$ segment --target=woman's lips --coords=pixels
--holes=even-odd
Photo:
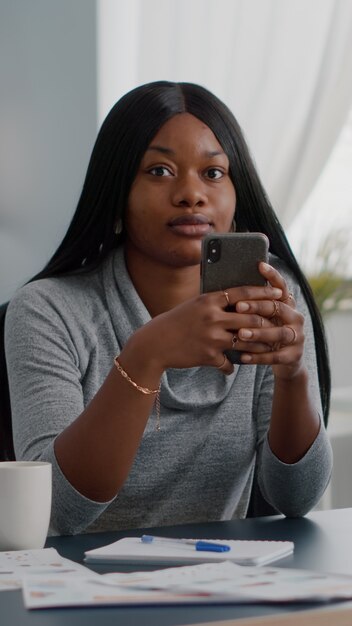
[[[199,214],[185,214],[187,215],[178,216],[170,221],[169,225],[174,232],[181,235],[185,236],[196,237],[202,237],[204,236],[213,230],[212,224],[206,216]]]

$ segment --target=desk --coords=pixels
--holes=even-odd
[[[289,519],[279,516],[214,523],[148,529],[151,533],[172,536],[235,539],[256,539],[291,540],[295,542],[295,553],[277,562],[278,567],[294,567],[352,574],[352,509],[337,509],[339,510],[313,512],[304,518]],[[309,606],[287,605],[282,608],[275,606],[217,606],[189,606],[121,608],[117,607],[75,608],[28,611],[24,608],[20,591],[0,592],[0,626],[11,626],[16,623],[25,626],[136,626],[172,626],[233,619],[252,616],[279,614],[284,611],[295,611],[309,608]],[[141,534],[147,529],[141,529],[127,532],[113,532],[81,535],[72,537],[53,537],[48,539],[46,547],[55,547],[61,555],[81,563],[84,551],[109,543],[123,536]],[[109,567],[104,564],[91,567],[96,571],[102,573],[119,569],[116,564]],[[121,571],[132,571],[132,567],[119,567]]]

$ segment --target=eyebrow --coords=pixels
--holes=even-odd
[[[156,145],[152,145],[147,148],[147,151],[154,151],[169,155],[175,155],[175,151],[173,149],[165,147],[166,146]],[[204,156],[209,157],[213,157],[218,156],[225,155],[225,152],[221,150],[216,150],[212,151],[206,151],[204,152]]]

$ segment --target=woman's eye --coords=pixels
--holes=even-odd
[[[163,177],[167,176],[171,176],[171,173],[169,169],[164,166],[156,166],[148,170],[150,174],[151,174],[154,176]]]
[[[211,179],[214,180],[222,178],[224,176],[224,172],[221,170],[217,168],[209,168],[206,172],[206,176]]]

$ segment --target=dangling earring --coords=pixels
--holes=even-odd
[[[123,227],[122,221],[121,218],[118,218],[116,222],[114,231],[116,235],[120,235],[122,233]]]
[[[231,226],[230,232],[236,232],[236,223],[235,218],[233,218]]]

